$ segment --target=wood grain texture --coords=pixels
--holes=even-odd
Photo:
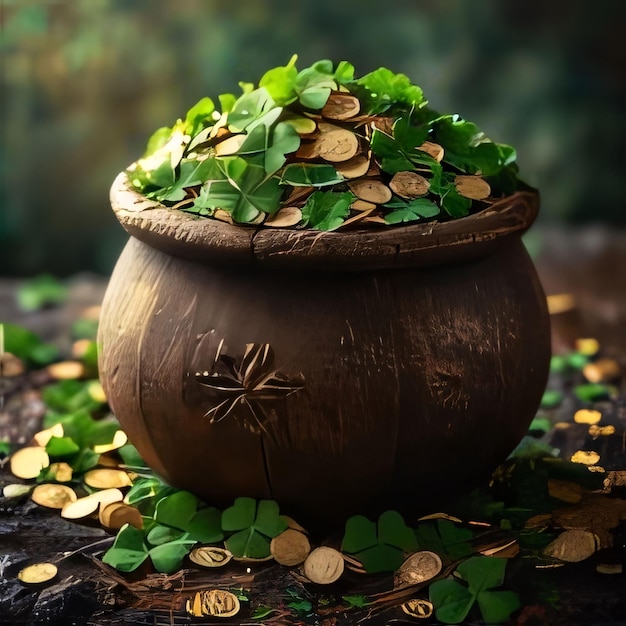
[[[533,223],[539,209],[539,195],[535,192],[519,192],[476,214],[446,222],[432,222],[401,227],[382,227],[350,231],[323,231],[237,226],[211,219],[197,217],[148,200],[130,187],[126,174],[121,172],[111,187],[111,204],[119,221],[129,234],[166,253],[200,262],[248,263],[252,260],[264,266],[311,268],[343,271],[382,268],[427,266],[476,258],[488,254],[504,243],[509,235],[519,236]]]
[[[306,525],[338,524],[352,513],[380,511],[391,505],[407,511],[421,506],[430,509],[438,494],[461,491],[487,476],[520,440],[535,412],[546,382],[550,352],[549,326],[544,293],[518,234],[528,225],[531,202],[520,199],[513,204],[527,215],[495,210],[472,221],[489,227],[464,234],[459,221],[422,228],[398,229],[399,243],[363,244],[373,255],[373,261],[353,242],[330,271],[319,271],[334,258],[334,238],[322,236],[304,252],[309,232],[282,231],[274,244],[280,261],[253,261],[248,244],[248,265],[233,264],[234,250],[221,257],[212,241],[196,241],[185,254],[192,221],[174,232],[165,229],[155,242],[155,224],[136,223],[138,238],[131,238],[114,271],[103,306],[100,330],[101,377],[113,410],[146,461],[172,483],[195,492],[209,502],[223,507],[238,496],[272,497]],[[238,368],[249,343],[272,346],[276,370],[291,377],[303,375],[304,388],[284,397],[259,399],[266,430],[253,434],[236,416],[249,410],[245,401],[215,425],[205,416],[216,400],[195,378],[195,371],[212,370],[219,350]],[[344,259],[363,260],[361,268],[370,271],[346,271]],[[259,234],[254,237],[255,254],[260,254]],[[284,251],[293,244],[293,256]]]

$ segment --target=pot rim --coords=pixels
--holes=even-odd
[[[534,222],[539,210],[539,194],[537,190],[519,191],[498,201],[478,213],[446,222],[431,222],[377,229],[362,229],[347,231],[318,231],[307,229],[278,228],[234,225],[180,211],[148,199],[131,186],[124,170],[114,180],[110,193],[110,202],[117,219],[129,235],[158,250],[182,258],[203,262],[253,263],[269,267],[331,269],[337,271],[435,265],[479,258],[492,253],[512,236],[520,237]]]

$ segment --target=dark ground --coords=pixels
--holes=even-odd
[[[356,615],[339,612],[304,621],[289,621],[276,613],[267,621],[238,618],[210,621],[189,618],[180,612],[169,612],[168,607],[180,608],[180,579],[157,575],[144,580],[123,579],[110,571],[103,571],[86,555],[78,554],[63,560],[63,573],[56,584],[43,590],[25,588],[14,577],[29,560],[46,561],[109,537],[98,527],[64,521],[56,514],[28,502],[15,504],[0,500],[0,625],[39,624],[118,626],[136,624],[283,624],[308,623],[323,626],[342,626],[356,623]],[[551,230],[542,232],[542,249],[536,263],[547,294],[572,293],[576,307],[552,316],[554,352],[568,351],[577,337],[595,337],[601,343],[603,355],[617,359],[626,372],[626,234],[601,228],[566,232]],[[514,623],[518,626],[626,625],[626,575],[600,575],[594,570],[600,556],[558,569],[535,570],[520,593],[525,600],[523,609]],[[67,351],[69,344],[68,328],[86,306],[100,303],[107,280],[89,275],[79,275],[70,280],[71,295],[65,307],[25,315],[18,310],[13,297],[18,281],[0,280],[0,321],[21,323]],[[263,565],[248,574],[244,568],[230,570],[227,583],[248,588],[250,599],[259,603],[282,592],[287,585],[295,583],[283,567]],[[8,436],[14,443],[25,443],[39,427],[41,413],[32,409],[30,414],[14,414],[13,422],[5,417],[0,423],[0,440]],[[413,624],[398,609],[360,622],[366,624]],[[224,578],[190,572],[184,581],[187,595],[195,583],[206,587],[213,579],[223,585]],[[623,391],[610,410],[626,426],[626,404]],[[613,469],[626,469],[615,466],[626,459],[623,441],[612,450]],[[350,592],[355,583],[359,593],[372,592],[379,583],[366,583],[372,588],[363,590],[363,584],[347,579],[342,593]],[[610,558],[625,561],[626,553],[618,544],[626,538],[618,540]],[[578,447],[579,440],[559,441],[563,454]],[[0,485],[12,482],[6,465],[0,469]],[[556,433],[552,432],[545,439],[555,442]],[[571,412],[571,405],[561,410]],[[571,414],[560,417],[571,420]]]

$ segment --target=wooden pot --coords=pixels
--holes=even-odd
[[[112,207],[131,237],[113,272],[103,305],[99,336],[101,380],[113,411],[147,463],[172,485],[193,491],[208,502],[223,507],[239,496],[274,499],[303,523],[334,524],[357,512],[370,513],[396,505],[401,510],[431,510],[442,494],[457,493],[485,479],[522,438],[538,406],[547,379],[550,351],[549,322],[544,293],[520,236],[537,215],[538,195],[520,192],[475,215],[445,223],[432,223],[385,229],[338,232],[240,227],[196,217],[150,202],[130,188],[123,173],[112,186]]]

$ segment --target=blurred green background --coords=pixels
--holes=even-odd
[[[126,238],[109,209],[108,188],[117,173],[142,154],[148,136],[159,126],[170,125],[202,96],[237,90],[238,81],[256,81],[268,67],[285,64],[296,51],[301,68],[320,58],[352,61],[359,76],[382,65],[406,74],[422,88],[434,109],[457,113],[479,125],[494,140],[515,145],[523,178],[542,192],[542,221],[566,224],[596,222],[626,227],[621,181],[624,166],[626,45],[623,32],[626,4],[618,0],[593,3],[556,0],[320,0],[3,0],[0,4],[0,48],[2,56],[2,135],[0,162],[0,273],[4,276],[30,276],[44,271],[63,276],[86,270],[108,275]]]

